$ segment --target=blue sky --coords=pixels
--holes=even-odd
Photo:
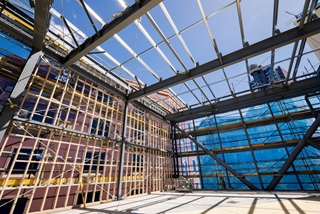
[[[148,85],[159,82],[148,70],[149,68],[164,79],[176,75],[165,60],[160,56],[158,51],[162,51],[172,64],[176,71],[185,72],[184,66],[190,69],[195,66],[184,47],[172,28],[161,7],[157,6],[150,11],[150,15],[166,37],[174,36],[169,40],[171,46],[182,61],[183,66],[164,42],[160,44],[157,51],[143,34],[137,25],[133,23],[120,32],[117,37],[112,38],[101,45],[113,58]],[[182,37],[193,57],[200,65],[217,58],[209,33],[204,22],[199,23],[187,30],[181,31],[202,19],[202,15],[197,0],[165,0],[163,4],[170,15]],[[210,0],[200,0],[206,16],[213,14],[208,20],[210,31],[217,43],[220,52],[225,55],[242,48],[242,43],[236,5],[233,0],[216,1]],[[273,1],[267,0],[241,0],[241,7],[245,39],[250,45],[272,36],[272,27]],[[80,4],[75,0],[55,0],[53,8],[57,11],[89,37],[94,34],[94,30]],[[278,21],[278,29],[283,32],[294,27],[294,16],[287,13],[298,14],[302,11],[305,0],[283,0],[279,2]],[[107,23],[113,20],[113,14],[123,10],[118,0],[86,0],[85,2]],[[248,89],[248,81],[246,75],[246,69],[244,61],[225,68],[226,75],[230,80],[231,88],[237,92]],[[217,97],[230,94],[222,70],[203,76],[207,83],[212,84],[211,88]],[[100,54],[93,57],[117,74],[125,78],[132,78],[111,59]],[[143,16],[139,21],[140,25],[147,31],[155,43],[160,43],[162,39],[147,17]],[[276,50],[275,61],[283,60],[290,57],[293,45],[291,44]],[[188,89],[183,84],[172,87],[188,103],[197,103],[196,99],[189,93],[182,93]],[[271,51],[248,60],[249,64],[259,64],[266,65],[270,64]],[[303,57],[299,71],[304,70],[304,66],[310,68],[307,58],[315,65],[320,61],[312,54]],[[68,34],[67,30],[58,18],[52,17],[52,23],[58,29],[63,30],[59,32],[64,36]],[[210,99],[214,98],[205,84],[203,78],[195,79]],[[119,39],[129,46],[132,51],[137,54],[143,53],[139,57],[140,62],[132,56],[121,43]],[[204,97],[198,89],[193,92],[204,102]],[[194,81],[188,81],[187,85],[193,89],[197,89]],[[289,61],[285,61],[279,65],[288,70]],[[123,0],[128,5],[132,5],[135,0]],[[95,21],[96,26],[99,30],[103,26]],[[77,36],[80,43],[84,40]],[[306,46],[305,51],[309,51],[310,47]],[[230,4],[229,8],[221,9]],[[145,65],[140,64],[142,59]]]

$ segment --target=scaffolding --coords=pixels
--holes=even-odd
[[[123,125],[122,121],[125,116],[125,101],[118,96],[111,93],[102,86],[88,80],[70,70],[59,67],[57,63],[48,61],[41,58],[34,71],[11,123],[8,131],[1,144],[0,157],[1,166],[0,188],[0,206],[9,212],[15,212],[22,207],[26,213],[97,203],[121,199],[129,196],[167,190],[171,185],[171,177],[172,163],[170,151],[170,124],[149,112],[132,104],[128,104],[127,123]],[[120,159],[121,143],[124,143],[123,160]],[[123,170],[120,184],[118,171]],[[124,137],[122,131],[124,126],[127,133]],[[124,163],[121,170],[119,162]]]

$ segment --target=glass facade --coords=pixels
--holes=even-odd
[[[178,126],[197,139],[197,141],[205,146],[238,173],[243,176],[250,182],[259,189],[265,190],[290,155],[295,147],[304,136],[314,120],[310,108],[317,110],[320,104],[320,95],[316,93],[309,96],[292,98],[226,113],[214,115],[195,121],[185,121]],[[180,168],[179,174],[189,179],[193,179],[198,189],[226,189],[245,190],[249,188],[211,157],[199,148],[188,138],[178,133],[176,138]],[[280,190],[320,190],[320,169],[319,150],[307,144],[293,162],[275,189]],[[254,79],[250,84],[259,90],[264,90],[270,79],[270,67],[264,67],[251,73]],[[280,81],[285,78],[285,71],[280,67],[276,67],[274,74],[274,80]],[[319,142],[320,132],[318,129],[312,136],[311,141]],[[260,76],[268,76],[267,80],[261,85]]]

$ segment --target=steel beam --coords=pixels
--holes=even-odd
[[[186,136],[203,150],[206,154],[210,156],[220,164],[227,169],[227,170],[241,181],[252,190],[258,190],[258,188],[251,183],[247,180],[246,180],[244,176],[238,173],[232,168],[218,157],[216,154],[209,150],[202,144],[190,135]],[[187,133],[178,126],[176,125],[174,126],[181,132],[185,134]]]
[[[238,50],[234,52],[227,55],[221,57],[222,63],[219,58],[194,68],[185,73],[174,76],[167,79],[144,88],[144,89],[134,92],[129,95],[129,100],[137,99],[142,97],[156,92],[165,88],[173,86],[187,81],[200,76],[223,68],[258,55],[286,45],[291,43],[311,36],[316,34],[320,32],[320,28],[318,27],[320,24],[320,19],[308,23],[304,25],[303,30],[299,30],[298,27],[289,30],[244,48]]]
[[[265,150],[279,148],[284,148],[287,146],[296,146],[299,142],[299,140],[289,140],[285,141],[282,141],[266,143],[258,144],[253,144],[251,148],[255,151],[260,150]],[[212,151],[217,154],[235,153],[239,152],[250,151],[250,147],[248,146],[237,146],[235,147],[231,147],[220,149],[213,149]],[[198,152],[194,151],[189,151],[185,152],[182,152],[178,153],[179,157],[189,157],[196,156]],[[311,147],[311,143],[313,145],[320,145],[320,139],[318,136],[317,138],[313,138],[310,140],[308,140],[308,143]],[[207,154],[204,151],[200,150],[199,153],[200,156],[205,155]]]
[[[74,34],[71,29],[66,19],[62,16],[61,17],[61,18],[66,27],[67,27],[68,31],[77,47],[79,47],[79,45],[77,39],[76,39]]]
[[[4,16],[0,16],[0,31],[10,36],[24,44],[30,47],[34,46],[33,45],[32,40],[32,35],[22,31],[23,30],[18,30],[19,28],[11,22],[14,22],[8,17]]]
[[[41,51],[35,52],[32,51],[14,87],[10,95],[7,99],[7,104],[0,115],[0,143],[1,141],[5,135],[7,128],[8,128],[12,118],[17,109],[17,108],[20,104],[20,99],[25,89],[30,78],[35,67],[38,62],[39,58],[43,54]]]
[[[165,120],[180,122],[210,116],[210,115],[223,113],[239,109],[251,107],[252,106],[264,104],[269,102],[273,102],[281,100],[305,95],[309,93],[315,92],[320,90],[320,76],[298,81],[291,84],[286,87],[273,88],[260,91],[241,96],[234,98],[233,97],[229,99],[221,101],[211,105],[206,105],[191,109],[175,113],[165,116]]]
[[[88,18],[96,33],[98,33],[98,30],[94,22],[93,21],[91,16],[88,10],[86,5],[83,0],[80,0],[80,2],[86,13]]]
[[[244,123],[240,122],[238,122],[227,124],[220,124],[218,127],[214,126],[206,128],[200,128],[196,130],[192,130],[187,132],[187,134],[200,136],[211,134],[231,131],[241,129],[243,129],[244,124],[247,128],[253,127],[270,125],[271,124],[275,124],[283,122],[287,122],[289,115],[292,120],[300,120],[309,119],[313,117],[312,113],[308,110],[304,110],[304,111],[293,112],[289,114],[285,114],[279,115],[273,117],[261,118],[261,119],[245,121]],[[181,135],[176,134],[175,139],[186,137]],[[319,108],[316,110],[320,110]]]
[[[69,55],[67,55],[63,63],[63,67],[68,67],[95,48],[100,45],[104,42],[123,29],[140,17],[164,0],[140,0],[131,6],[127,8],[121,13],[122,15],[104,26],[99,32],[95,34],[86,40],[80,47],[75,49],[71,51]]]
[[[292,76],[292,78],[295,82],[296,78],[296,77],[299,67],[303,54],[307,39],[308,38],[306,38],[301,41],[299,49],[298,54],[296,61],[294,70]],[[307,23],[311,21],[315,7],[316,7],[318,0],[312,0],[311,4],[309,9],[308,10],[307,8],[308,14],[306,21],[303,17],[300,19],[300,23],[299,26],[301,29],[304,25],[304,22],[308,22]],[[304,4],[307,4],[307,0],[306,3]],[[303,12],[305,12],[304,10]]]
[[[122,140],[120,145],[119,158],[118,178],[117,189],[117,200],[121,200],[122,186],[123,167],[125,148],[126,137],[127,127],[128,103],[126,100],[124,108],[124,113],[122,123]]]
[[[291,154],[282,166],[280,170],[275,174],[273,179],[270,183],[266,189],[266,190],[271,191],[269,190],[274,190],[277,185],[283,177],[284,175],[297,157],[305,146],[306,146],[307,142],[312,136],[320,125],[320,115],[318,115],[316,119],[312,124],[304,136],[296,146],[292,152],[291,153]]]
[[[45,39],[45,36],[49,27],[49,26],[51,15],[49,11],[53,3],[53,0],[43,0],[39,1],[36,1],[35,8],[34,22],[33,41],[33,46],[35,50],[42,50]]]
[[[300,175],[315,175],[320,174],[320,170],[308,170],[306,171],[298,171],[297,173]],[[225,174],[205,174],[204,177],[208,178],[213,177],[225,176]],[[260,175],[263,176],[268,176],[272,175],[273,172],[261,172]],[[187,175],[184,177],[189,178],[199,178],[199,175]],[[246,176],[256,176],[256,174],[248,173],[243,174]],[[293,175],[293,173],[291,172],[287,172],[284,174],[289,175]]]

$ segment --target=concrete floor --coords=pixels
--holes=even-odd
[[[57,213],[64,214],[111,213],[109,214],[142,213],[148,214],[157,213],[191,213],[198,214],[211,213],[220,214],[224,213],[229,214],[240,213],[238,214],[247,213],[249,214],[256,213],[279,214],[284,213],[297,213],[301,214],[308,213],[320,214],[320,193],[288,192],[233,192],[211,191],[196,191],[192,193],[181,193],[171,192],[153,193],[149,195],[140,196],[128,198],[120,201],[90,206],[85,209],[73,209]]]

